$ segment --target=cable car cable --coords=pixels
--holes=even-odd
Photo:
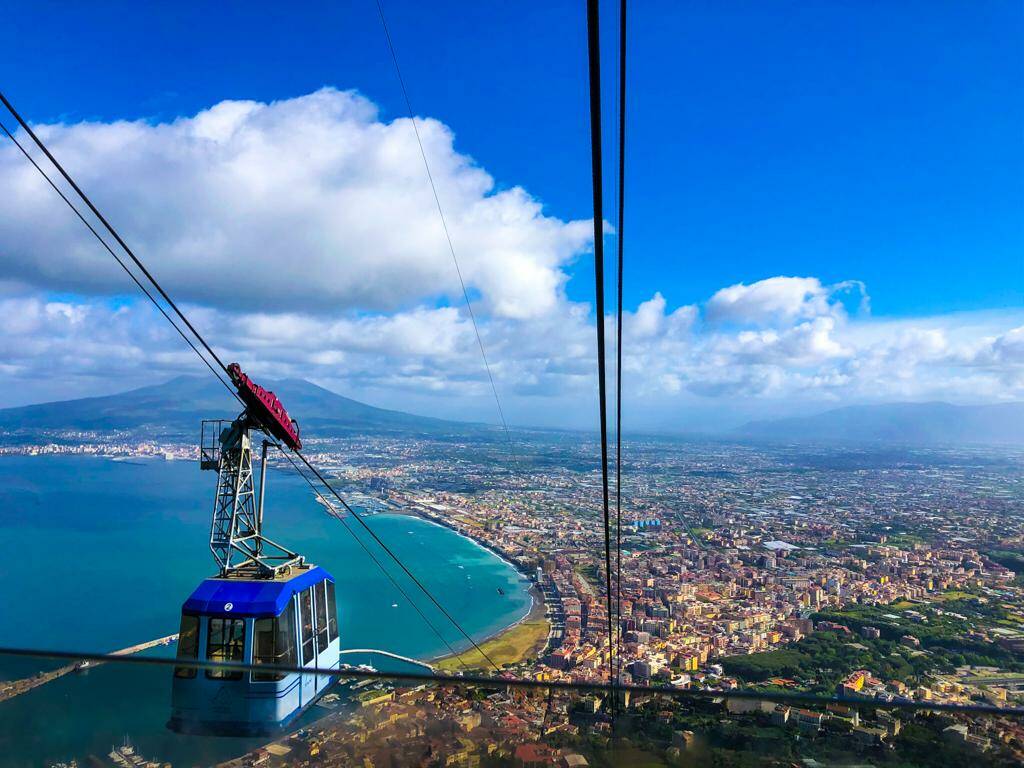
[[[42,142],[1,91],[0,100],[26,132],[76,192],[129,256],[136,265],[148,279],[178,316],[195,336],[221,368],[227,373],[227,368],[216,353],[198,332],[165,291],[127,245],[117,232],[103,216],[85,193],[84,193]]]
[[[601,462],[604,536],[605,540],[605,568],[607,601],[609,655],[608,666],[609,682],[614,683],[614,645],[612,620],[611,553],[606,392],[605,347],[603,216],[602,162],[599,7],[598,0],[587,0],[587,20],[593,200],[594,250],[599,412],[601,445]]]
[[[50,177],[38,164],[5,125],[0,120],[0,128],[17,147],[54,190],[143,292],[216,377],[237,400],[244,405],[237,393],[221,376],[194,344],[167,313],[161,305],[91,224],[84,217],[78,209],[56,185]],[[466,666],[461,657],[448,642],[436,627],[432,624],[419,607],[378,560],[355,535],[340,516],[334,515],[341,521],[378,567],[403,595],[462,665]],[[283,449],[280,449],[295,469],[311,487],[315,494],[327,504],[330,504],[320,493]]]
[[[428,160],[424,149],[410,97],[402,74],[394,44],[388,27],[381,0],[375,0],[385,36],[410,119],[432,192],[466,305],[480,350],[484,365],[494,397],[498,413],[513,460],[517,458],[499,396],[467,289],[462,273]]]
[[[362,526],[376,542],[406,574],[413,582],[471,644],[474,649],[498,672],[500,668],[470,635],[462,627],[426,587],[405,565],[397,556],[380,538],[366,522],[358,515],[352,509],[316,467],[299,451],[293,451],[344,507]]]
[[[164,298],[197,339],[227,374],[227,368],[211,347],[131,250],[117,232],[60,164],[5,96],[0,91],[0,100],[46,156],[141,270],[149,281]],[[356,514],[320,471],[298,449],[292,449],[303,463],[355,518],[378,544],[471,644],[475,650],[499,672],[499,667],[455,619],[368,525]],[[147,292],[147,296],[155,303],[155,298]],[[198,355],[199,350],[190,344]],[[62,194],[62,199],[71,204]]]
[[[627,0],[620,0],[619,22],[618,155],[617,256],[616,391],[616,607],[616,635],[618,643],[617,656],[617,675],[621,675],[621,593],[622,542],[621,535],[622,394],[623,298],[623,251],[625,173],[626,101]]]
[[[429,619],[420,607],[377,558],[364,541],[358,538],[345,519],[309,478],[305,474],[288,452],[281,444],[275,442],[274,445],[288,461],[299,475],[312,490],[316,497],[345,528],[356,542],[384,575],[392,585],[413,607],[425,623],[458,660],[464,671],[469,669],[460,654]]]
[[[917,712],[944,712],[1024,719],[1024,707],[1001,707],[985,704],[965,704],[927,701],[860,699],[843,698],[807,692],[700,689],[658,685],[620,684],[613,686],[606,682],[587,682],[571,680],[541,680],[526,678],[501,678],[477,675],[431,674],[412,672],[386,672],[356,668],[338,669],[199,660],[169,657],[36,649],[32,648],[0,647],[0,657],[43,658],[145,666],[180,667],[189,669],[247,671],[398,681],[420,684],[431,683],[484,687],[607,693],[627,691],[638,696],[664,696],[674,699],[696,701],[710,701],[749,700],[788,704],[821,705],[835,704],[873,710],[895,710]]]
[[[35,168],[46,181],[68,206],[99,242],[110,254],[133,281],[154,305],[209,369],[228,390],[241,403],[241,399],[233,389],[174,321],[162,306],[106,241],[41,167],[5,125],[0,120],[0,128]]]

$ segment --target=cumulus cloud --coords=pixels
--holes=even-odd
[[[259,307],[276,311],[397,310],[437,297],[461,299],[461,291],[409,119],[382,122],[373,103],[356,93],[326,88],[307,96],[275,102],[224,101],[192,117],[154,124],[145,121],[40,125],[37,132],[131,243],[136,245],[165,286],[181,299],[221,308]],[[467,286],[479,295],[484,309],[500,317],[528,318],[556,311],[567,277],[565,266],[591,243],[592,233],[588,221],[567,222],[544,214],[540,203],[518,186],[497,191],[491,175],[455,149],[451,129],[428,117],[417,124],[443,204]],[[11,144],[0,145],[0,175],[5,181],[5,204],[0,209],[0,280],[15,280],[51,290],[114,294],[126,291],[125,279]]]
[[[671,310],[664,296],[657,294],[624,316],[624,375],[629,401],[670,410],[680,403],[729,405],[775,399],[807,403],[845,401],[937,398],[974,401],[1024,398],[1024,317],[1021,313],[954,320],[947,317],[864,323],[828,316],[757,328],[721,329],[701,323],[701,306],[686,305]],[[241,312],[191,305],[186,310],[201,327],[216,330],[210,334],[224,358],[237,359],[262,377],[307,377],[358,397],[372,392],[379,402],[403,408],[415,397],[419,407],[464,417],[493,418],[493,402],[469,317],[460,309],[422,305],[398,312],[354,316],[293,312]],[[21,393],[21,402],[39,398],[36,382],[63,382],[61,396],[76,396],[83,382],[100,391],[147,382],[183,372],[205,373],[190,351],[147,303],[85,298],[72,301],[32,294],[0,298],[0,379],[6,391]],[[539,401],[553,404],[550,419],[591,420],[596,369],[593,318],[588,305],[563,301],[558,312],[530,319],[482,318],[481,329],[497,384],[514,422],[534,423]],[[437,397],[433,406],[422,398]]]
[[[707,302],[707,317],[710,322],[717,323],[754,324],[785,324],[793,321],[825,316],[837,316],[845,313],[843,305],[838,299],[839,295],[854,290],[862,294],[861,308],[866,309],[868,305],[866,290],[860,281],[846,281],[833,285],[823,285],[819,279],[814,277],[793,277],[779,276],[758,281],[751,284],[740,283],[719,290]]]
[[[1024,397],[1024,312],[979,313],[893,320],[871,318],[866,314],[867,292],[862,283],[851,281],[829,286],[812,277],[777,277],[716,291],[701,307],[683,306],[672,314],[688,317],[684,332],[669,330],[667,305],[660,293],[641,305],[634,315],[625,317],[624,370],[632,394],[669,402],[691,394],[703,399],[735,404],[740,397],[749,405],[756,400],[775,399],[794,403],[948,398],[955,401],[1002,400]],[[840,300],[849,292],[860,296],[860,309],[851,317]],[[639,332],[630,334],[631,321]]]
[[[1004,366],[1016,368],[1024,367],[1024,325],[1009,330],[997,336],[982,339],[975,349],[968,354],[965,361],[971,364],[989,366]]]
[[[352,91],[325,90],[272,104],[231,100],[169,123],[129,122],[39,125],[44,138],[222,353],[262,377],[307,377],[357,397],[464,418],[493,419],[492,394],[409,121],[382,122],[373,103]],[[629,401],[663,415],[682,403],[824,402],[936,398],[973,401],[1024,398],[1024,313],[975,313],[894,320],[870,317],[868,289],[856,279],[829,284],[814,276],[775,276],[722,288],[694,303],[674,302],[670,285],[623,312],[623,373]],[[32,170],[9,146],[0,146],[0,173],[7,194],[0,210],[0,391],[5,405],[109,391],[188,372],[206,374],[179,337],[144,300]],[[419,126],[499,391],[514,423],[536,423],[543,403],[550,423],[592,424],[596,368],[592,306],[568,298],[564,290],[575,257],[590,246],[590,223],[546,216],[539,201],[519,187],[502,188],[470,158],[456,151],[451,129],[426,117]],[[614,341],[614,317],[605,323]]]
[[[818,317],[811,321],[802,322],[784,331],[772,329],[756,331],[742,331],[734,337],[720,340],[719,344],[730,351],[737,359],[762,363],[795,364],[814,364],[850,354],[833,336],[837,321],[830,317]]]
[[[682,306],[670,313],[666,313],[667,301],[660,292],[656,292],[652,298],[641,303],[634,312],[625,311],[623,318],[623,332],[626,341],[636,341],[648,339],[665,338],[679,340],[689,332],[698,317],[699,311],[697,307],[692,305]]]

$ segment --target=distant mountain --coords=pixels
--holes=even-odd
[[[812,416],[750,422],[738,428],[733,434],[747,438],[792,442],[871,442],[908,445],[963,444],[1024,445],[1024,403],[1015,403],[975,406],[959,406],[941,402],[852,406],[836,409]]]
[[[43,430],[146,430],[168,434],[196,435],[201,419],[232,418],[240,412],[240,406],[221,384],[212,379],[182,376],[160,384],[140,388],[113,395],[47,403],[0,410],[0,430],[38,431]],[[293,417],[299,422],[303,435],[323,437],[357,433],[374,434],[388,433],[433,435],[479,433],[488,429],[487,425],[448,421],[374,407],[337,394],[305,380],[291,379],[276,381],[260,379],[259,383],[275,392]]]

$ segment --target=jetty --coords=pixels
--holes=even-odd
[[[346,649],[339,652],[340,655],[365,654],[369,654],[380,655],[425,668],[432,673],[436,671],[435,667],[429,663],[423,661],[384,650],[376,649]]]
[[[103,661],[77,661],[52,670],[39,672],[31,677],[8,681],[0,681],[0,702],[16,697],[71,673],[93,668],[102,665]],[[110,656],[123,656],[132,655],[162,645],[167,645],[178,640],[178,634],[168,636],[155,639],[112,652]]]

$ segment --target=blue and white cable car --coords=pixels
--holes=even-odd
[[[209,546],[220,569],[217,576],[204,580],[183,604],[177,656],[181,660],[334,670],[340,667],[339,623],[336,608],[334,579],[323,569],[304,562],[304,558],[265,537],[262,528],[268,442],[264,440],[258,494],[253,481],[251,430],[261,430],[283,441],[288,448],[298,448],[297,428],[272,393],[263,398],[246,397],[242,386],[249,381],[234,364],[232,376],[247,408],[234,422],[203,421],[199,466],[219,472]],[[175,668],[169,728],[180,732],[225,735],[263,735],[279,731],[313,703],[337,679],[329,675],[220,668],[200,669],[181,665]],[[273,425],[288,420],[291,431]],[[269,399],[278,406],[273,410],[263,401]]]
[[[323,568],[310,566],[266,581],[217,577],[204,580],[184,603],[178,645],[178,659],[326,669],[339,668],[339,637],[334,580]],[[171,728],[179,732],[230,735],[261,735],[273,733],[288,724],[319,697],[335,680],[330,676],[306,674],[178,667],[173,675]]]

